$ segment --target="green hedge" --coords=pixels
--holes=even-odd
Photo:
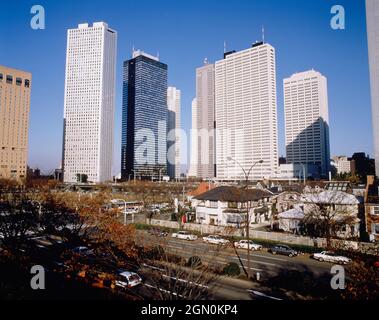
[[[233,262],[229,263],[224,267],[223,272],[226,275],[232,277],[238,277],[241,273],[239,265],[236,263]]]

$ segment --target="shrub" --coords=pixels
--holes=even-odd
[[[223,272],[224,274],[231,277],[235,277],[239,276],[241,272],[240,269],[239,265],[236,263],[233,262],[228,264],[224,267]]]
[[[196,256],[193,256],[188,259],[187,266],[192,268],[194,269],[198,269],[202,266],[202,262],[200,257]]]

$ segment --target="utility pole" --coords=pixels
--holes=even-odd
[[[248,197],[246,199],[246,217],[245,221],[246,233],[246,237],[248,242],[247,249],[247,275],[250,280],[250,226],[250,201]],[[226,160],[232,161],[239,165],[243,172],[245,177],[245,187],[244,189],[247,195],[249,179],[249,177],[251,173],[253,168],[258,164],[262,164],[264,160],[260,160],[256,162],[252,165],[248,171],[246,171],[242,165],[236,160],[230,157]]]

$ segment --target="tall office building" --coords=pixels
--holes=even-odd
[[[368,36],[369,56],[371,83],[372,114],[374,146],[375,159],[376,167],[376,175],[379,176],[379,2],[376,0],[366,0],[367,32]]]
[[[167,104],[168,110],[167,123],[168,133],[167,140],[168,138],[167,144],[168,174],[171,179],[180,179],[181,171],[181,156],[180,152],[181,146],[180,133],[181,125],[180,121],[181,113],[181,91],[174,87],[168,87],[167,94]]]
[[[330,162],[329,127],[328,100],[327,79],[317,71],[313,70],[295,74],[284,80],[285,135],[287,164],[297,164],[304,165],[305,175],[317,178],[329,176]]]
[[[260,179],[276,176],[278,168],[277,108],[276,85],[276,73],[275,50],[271,45],[262,42],[253,44],[251,48],[238,52],[233,51],[224,54],[224,59],[217,62],[215,67],[216,123],[217,178],[221,180],[241,180],[246,179],[243,170],[250,172],[249,179]]]
[[[198,173],[197,171],[198,165],[197,167],[198,157],[198,145],[197,124],[197,100],[195,97],[192,102],[191,110],[192,110],[192,119],[191,131],[191,135],[190,140],[191,138],[190,157],[190,164],[189,169],[188,176],[193,177],[197,177]]]
[[[80,24],[77,29],[68,29],[67,46],[64,115],[64,134],[63,157],[64,181],[70,183],[78,182],[78,175],[87,175],[88,181],[97,183],[112,180],[112,167],[114,120],[116,53],[117,33],[104,22],[97,22],[91,27],[87,24]]]
[[[167,82],[167,65],[159,61],[159,58],[150,55],[141,51],[134,51],[131,59],[124,62],[123,71],[123,104],[122,127],[121,171],[123,180],[127,180],[132,177],[139,178],[158,178],[167,173],[167,91],[168,87]]]
[[[196,69],[196,109],[197,121],[196,125],[197,133],[197,161],[195,164],[198,178],[211,178],[215,177],[215,136],[214,132],[215,120],[215,73],[214,64],[208,64],[207,60],[205,60],[205,65]]]
[[[31,74],[23,71],[0,66],[0,178],[9,179],[21,180],[26,179],[27,171],[28,135],[30,105],[31,83]]]

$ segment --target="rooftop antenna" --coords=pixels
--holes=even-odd
[[[224,42],[224,53],[226,53],[227,48],[227,44],[225,40]]]
[[[160,52],[158,50],[157,55],[158,61],[160,58]]]
[[[132,51],[132,55],[134,55],[135,50],[135,46],[133,44]]]
[[[205,58],[204,60],[204,64],[207,65],[208,63],[208,58]]]
[[[264,44],[265,42],[265,30],[263,25],[262,27],[262,40]]]

